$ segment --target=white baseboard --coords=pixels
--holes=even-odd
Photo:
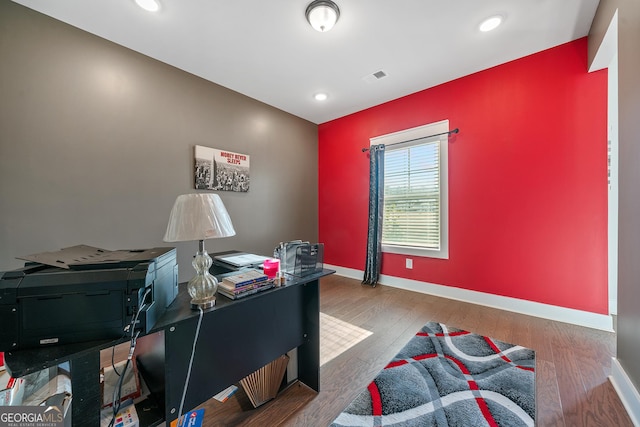
[[[529,301],[452,287],[385,275],[381,275],[379,282],[380,284],[432,295],[495,308],[572,324],[613,332],[613,320],[611,316]],[[355,279],[362,280],[364,271],[324,264],[325,268],[335,270],[338,275]]]
[[[611,371],[610,379],[626,410],[635,426],[640,426],[640,394],[633,384],[616,358],[612,358]]]

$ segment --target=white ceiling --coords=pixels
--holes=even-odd
[[[309,26],[303,14],[310,0],[160,0],[162,9],[153,14],[140,9],[133,0],[13,0],[18,3],[171,65],[318,124],[570,41],[587,35],[600,0],[335,0],[341,11],[340,20],[330,32],[320,34]],[[478,26],[482,20],[494,14],[503,14],[506,18],[502,26],[490,33],[479,33]],[[382,69],[388,76],[369,84],[364,78]],[[325,90],[330,96],[325,102],[314,101],[313,94]]]

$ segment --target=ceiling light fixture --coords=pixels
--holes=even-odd
[[[159,10],[160,9],[160,5],[158,1],[156,0],[135,0],[136,4],[140,7],[146,10],[151,12],[155,12]]]
[[[496,28],[502,23],[503,19],[504,18],[500,15],[497,15],[490,17],[485,20],[481,23],[479,27],[480,31],[485,32],[491,31],[492,30]]]
[[[317,93],[314,95],[314,99],[318,101],[325,101],[328,97],[329,96],[325,93]]]
[[[330,30],[336,23],[340,15],[340,11],[337,5],[333,1],[327,0],[316,0],[308,5],[305,14],[307,20],[314,29],[320,32],[325,32]]]

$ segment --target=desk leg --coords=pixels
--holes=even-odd
[[[302,313],[304,321],[304,329],[305,333],[304,342],[298,349],[298,377],[301,382],[318,392],[320,387],[320,379],[319,375],[320,349],[319,308],[319,280],[314,280],[304,285],[303,301],[304,313]]]
[[[99,380],[100,362],[100,351],[92,351],[85,355],[74,359],[70,360],[72,395],[72,425],[75,427],[94,427],[100,425],[101,389]]]

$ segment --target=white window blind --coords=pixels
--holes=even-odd
[[[448,119],[438,122],[377,137],[370,139],[371,144],[385,144],[384,199],[382,242],[382,251],[392,253],[448,259],[449,254],[448,239],[448,140],[449,124]]]
[[[440,250],[441,211],[440,206],[440,176],[439,153],[440,141],[420,142],[416,145],[404,148],[398,148],[390,147],[385,150],[384,205],[384,215],[382,240],[383,244],[415,247],[436,250]]]

